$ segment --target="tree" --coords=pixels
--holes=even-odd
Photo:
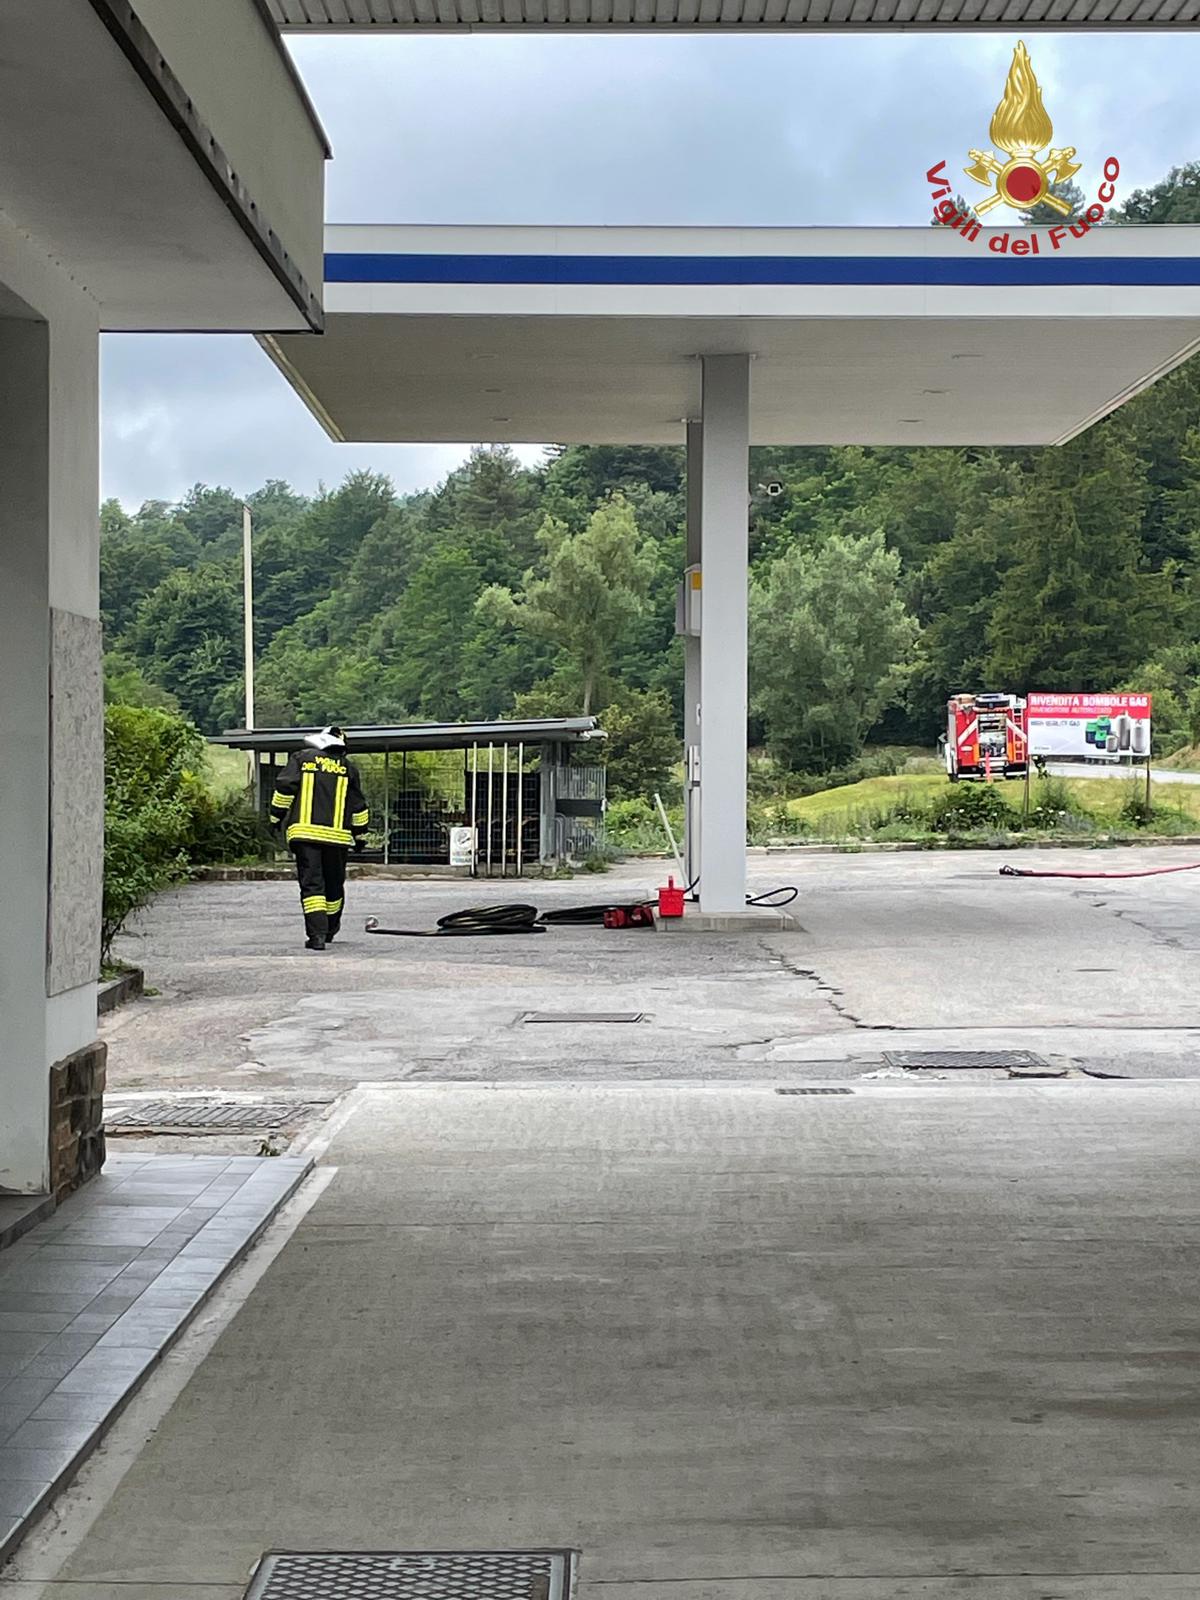
[[[1110,424],[1092,429],[1064,447],[1040,452],[1021,496],[1013,503],[1014,553],[987,631],[993,680],[1014,688],[1103,692],[1151,653],[1169,636],[1173,602],[1171,574],[1145,571],[1137,537],[1146,496],[1145,470],[1122,435]]]
[[[607,737],[600,749],[606,768],[606,792],[610,799],[652,796],[675,782],[675,769],[681,758],[681,741],[675,729],[671,703],[663,690],[647,691],[622,688],[599,714],[598,720]]]
[[[118,705],[165,710],[177,714],[179,710],[178,702],[173,695],[147,679],[137,663],[130,655],[117,651],[106,651],[103,660],[103,695],[105,705]]]
[[[617,490],[629,496],[643,488],[658,494],[678,496],[683,492],[685,472],[685,452],[678,446],[606,446],[563,446],[551,451],[545,474],[545,490],[549,509],[554,514],[567,518],[563,502],[573,502],[580,507],[592,506]]]
[[[1052,184],[1049,192],[1070,208],[1066,213],[1057,207],[1051,206],[1044,200],[1022,214],[1021,220],[1024,225],[1034,227],[1050,227],[1076,220],[1083,214],[1088,202],[1083,190],[1072,179]]]
[[[197,483],[187,493],[176,509],[176,517],[193,535],[201,547],[221,546],[221,553],[231,552],[235,545],[240,549],[242,533],[243,503],[229,488],[211,487]],[[209,557],[216,552],[207,550]]]
[[[507,446],[475,448],[465,464],[451,473],[429,503],[425,513],[426,532],[437,542],[448,541],[469,553],[488,583],[512,584],[537,557],[536,533],[543,515],[537,477],[523,469],[512,451]]]
[[[1148,189],[1136,190],[1120,206],[1110,210],[1107,221],[1112,224],[1192,224],[1200,222],[1200,162],[1192,162],[1171,169],[1166,178]]]
[[[255,530],[297,521],[310,504],[307,499],[293,490],[285,480],[270,479],[260,488],[247,496],[246,503],[251,510]]]
[[[214,702],[223,685],[240,676],[243,669],[241,600],[229,571],[209,564],[190,571],[180,569],[170,574],[141,604],[128,634],[128,646],[151,681],[174,695],[183,709],[206,733],[218,731]]]
[[[167,577],[177,564],[170,547],[164,541],[139,535],[128,525],[107,531],[102,520],[100,555],[101,614],[106,638],[117,641],[131,623],[141,601]]]
[[[570,663],[578,682],[582,714],[589,714],[621,640],[643,611],[654,564],[652,553],[642,544],[633,510],[625,498],[617,494],[594,510],[583,532],[572,534],[562,522],[547,517],[537,537],[545,553],[545,576],[528,571],[519,597],[498,584],[485,590],[478,603],[481,613],[539,640],[557,646]]]
[[[918,625],[905,609],[899,590],[901,566],[899,555],[886,549],[881,531],[860,537],[834,535],[816,550],[795,547],[772,563],[751,586],[751,707],[764,724],[769,751],[783,764],[797,770],[825,771],[860,754],[866,735],[883,710],[902,695],[906,668],[918,636]]]
[[[452,720],[463,714],[476,715],[476,711],[463,701],[463,652],[479,626],[475,606],[482,586],[480,568],[469,551],[451,544],[435,548],[421,564],[401,598],[380,616],[369,633],[368,652],[379,661],[389,693],[416,714],[440,720]]]
[[[973,203],[964,198],[960,193],[955,193],[952,204],[954,209],[953,217],[957,222],[940,214],[935,207],[930,226],[938,227],[957,226],[965,217],[972,222],[976,220],[974,212]],[[938,204],[945,204],[944,200]]]
[[[379,519],[385,516],[395,503],[395,491],[390,479],[384,475],[362,470],[349,473],[339,489],[322,492],[309,508],[304,519],[305,532],[323,558],[327,591],[335,574],[347,565],[368,533]]]

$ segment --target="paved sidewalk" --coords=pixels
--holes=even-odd
[[[71,1476],[162,1355],[308,1171],[311,1163],[298,1159],[114,1156],[101,1176],[0,1254],[0,1562],[14,1549],[34,1518]]]
[[[1196,1419],[1199,1084],[858,1085],[844,1097],[779,1096],[771,1083],[412,1085],[366,1092],[328,1151],[338,1170],[141,1452],[73,1556],[0,1587],[2,1600],[237,1600],[264,1550],[579,1547],[582,1600],[1173,1600],[1200,1592]]]

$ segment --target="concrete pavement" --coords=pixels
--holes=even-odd
[[[1200,1086],[1079,1082],[858,1086],[851,1097],[779,1097],[772,1082],[412,1084],[363,1092],[325,1156],[337,1172],[116,1485],[101,1498],[94,1487],[0,1587],[4,1600],[235,1600],[263,1549],[579,1546],[582,1600],[1051,1600],[1180,1600],[1200,1589],[1200,1525],[1195,1516],[1198,1331],[1194,1305]],[[71,1540],[72,1514],[91,1530]]]
[[[1013,880],[999,877],[1000,863],[1081,871],[1138,870],[1190,860],[1189,851],[1161,847],[1102,850],[792,855],[753,858],[753,887],[798,884],[798,934],[674,937],[567,927],[533,938],[401,940],[362,934],[364,916],[418,929],[462,905],[518,897],[546,906],[650,894],[667,869],[663,863],[630,864],[602,878],[518,884],[351,882],[345,943],[318,957],[301,950],[295,886],[275,883],[196,885],[161,900],[121,952],[147,966],[162,994],[106,1018],[113,1089],[202,1088],[335,1094],[361,1081],[665,1077],[740,1078],[763,1068],[799,1080],[875,1071],[886,1047],[1026,1047],[1062,1063],[1137,1076],[1191,1076],[1197,1071],[1200,1003],[1194,975],[1200,943],[1200,873],[1125,880]],[[518,1022],[529,1009],[647,1012],[650,1021],[631,1027],[538,1028]]]

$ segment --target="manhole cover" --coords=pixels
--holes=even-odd
[[[788,1086],[786,1087],[777,1087],[775,1092],[780,1095],[796,1096],[831,1095],[849,1095],[854,1092],[851,1088],[845,1087],[823,1086]]]
[[[1012,1070],[1049,1070],[1049,1063],[1030,1051],[1016,1050],[968,1051],[910,1050],[908,1051],[883,1051],[883,1060],[888,1066],[909,1069],[952,1070],[987,1069]]]
[[[188,1098],[135,1101],[106,1107],[105,1125],[108,1130],[122,1131],[179,1130],[197,1133],[220,1133],[230,1131],[264,1131],[282,1128],[316,1107],[314,1103],[287,1101],[263,1102],[241,1102]]]
[[[567,1552],[461,1552],[457,1553],[307,1554],[266,1554],[246,1593],[245,1600],[569,1600],[571,1559]]]
[[[590,1024],[636,1023],[645,1020],[645,1014],[641,1012],[559,1012],[537,1011],[524,1013],[520,1020],[524,1023]]]

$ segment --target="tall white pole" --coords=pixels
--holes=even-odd
[[[703,357],[703,442],[701,472],[701,558],[703,569],[703,605],[700,670],[700,899],[702,911],[727,915],[745,910],[746,866],[748,543],[750,356],[742,354]]]
[[[254,677],[253,588],[252,557],[252,516],[249,506],[243,505],[243,558],[245,689],[245,725],[248,731],[255,727]]]
[[[518,878],[522,876],[523,868],[523,789],[524,745],[522,740],[518,747],[517,772],[517,794],[516,849],[516,874]]]
[[[700,839],[700,799],[701,793],[700,752],[701,639],[686,634],[683,641],[684,655],[684,826],[685,886],[698,882],[701,876]],[[688,420],[686,437],[686,566],[701,566],[703,426],[700,420]]]

